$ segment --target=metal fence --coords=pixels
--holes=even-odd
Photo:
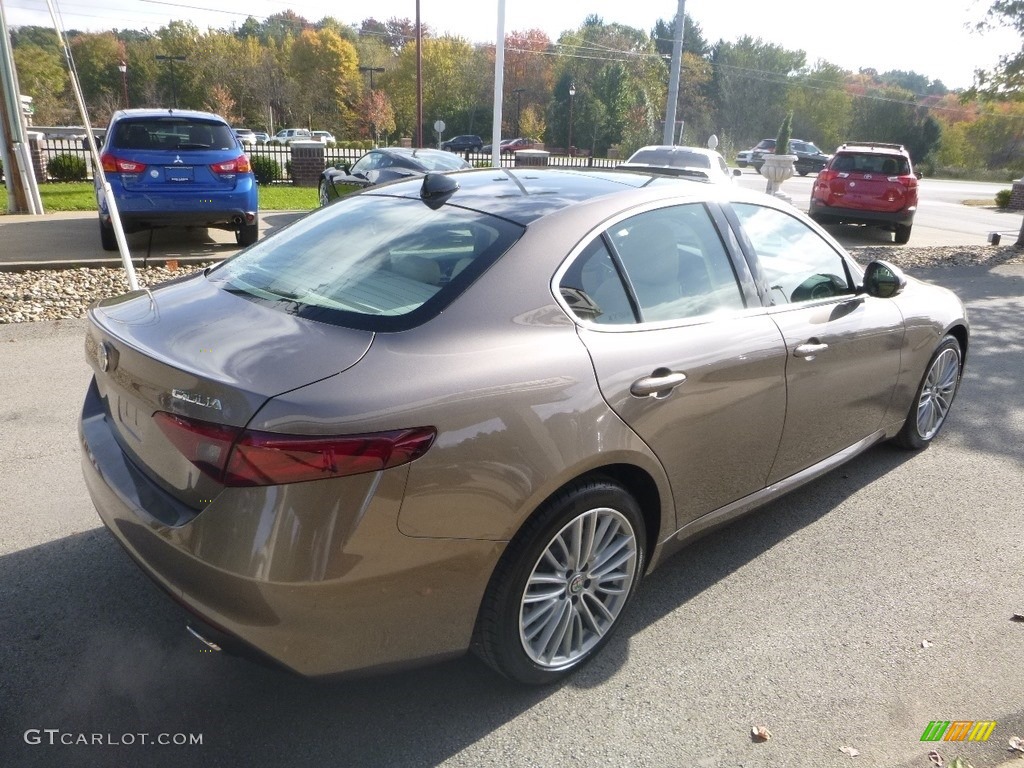
[[[93,177],[93,161],[85,139],[70,138],[66,139],[49,138],[39,142],[40,153],[45,162],[45,181],[90,181]],[[249,147],[245,149],[262,183],[292,183],[291,149],[287,145],[265,144]],[[621,160],[589,156],[551,154],[545,163],[550,167],[597,168],[614,168]],[[325,147],[325,165],[330,166],[354,162],[365,153],[364,149]],[[474,166],[490,166],[492,156],[488,153],[466,151],[459,154]],[[502,167],[515,167],[517,163],[515,154],[502,154],[500,160]]]

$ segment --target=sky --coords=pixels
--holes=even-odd
[[[808,64],[824,59],[852,71],[865,68],[912,71],[943,82],[949,88],[970,87],[975,68],[992,68],[1000,56],[1018,51],[1022,41],[1012,30],[1002,29],[981,34],[971,31],[990,6],[992,0],[874,0],[810,2],[802,4],[778,4],[757,0],[686,0],[685,11],[701,28],[709,43],[735,40],[744,35],[806,52]],[[174,19],[190,20],[202,29],[238,26],[250,15],[261,18],[290,8],[313,23],[327,14],[356,27],[368,14],[379,20],[415,17],[415,0],[374,0],[370,3],[303,0],[218,0],[214,11],[209,0],[53,0],[66,29],[100,31],[113,28],[156,29]],[[506,0],[505,32],[541,29],[554,41],[562,31],[578,28],[589,14],[595,14],[608,23],[616,22],[649,31],[658,19],[672,19],[678,10],[678,0]],[[496,40],[498,0],[420,0],[421,21],[437,34],[449,33],[479,44]],[[51,25],[46,0],[0,0],[9,26]]]

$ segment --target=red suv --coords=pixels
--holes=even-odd
[[[818,175],[812,190],[809,211],[810,217],[820,223],[843,223],[881,226],[895,232],[895,243],[906,244],[909,240],[918,202],[918,180],[912,169],[909,153],[902,145],[885,143],[851,143],[840,146],[829,163]]]

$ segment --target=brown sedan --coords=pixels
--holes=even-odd
[[[964,307],[954,295],[876,261],[863,270],[820,228],[787,204],[741,189],[636,173],[481,169],[382,185],[324,207],[213,269],[93,306],[85,349],[94,371],[80,422],[86,481],[102,520],[144,571],[193,614],[192,631],[223,648],[253,651],[307,676],[394,666],[459,655],[470,649],[505,676],[532,684],[557,680],[594,656],[607,641],[646,573],[699,534],[816,477],[883,440],[921,449],[938,435],[958,388],[969,340]]]

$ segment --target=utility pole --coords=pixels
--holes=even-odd
[[[676,107],[678,99],[680,86],[680,76],[685,18],[685,0],[678,0],[678,7],[675,28],[673,51],[670,76],[669,93],[666,108],[665,124],[663,134],[663,145],[674,145],[674,127],[676,116]]]
[[[169,62],[172,91],[172,100],[174,108],[178,108],[176,92],[176,82],[174,64],[175,61],[186,61],[187,56],[181,55],[163,55],[159,54],[154,57],[156,61]]]
[[[414,146],[418,148],[423,147],[422,129],[423,125],[423,98],[422,75],[422,41],[420,7],[420,0],[416,0],[415,8],[416,16],[416,76],[417,80],[416,95],[416,125]]]
[[[3,5],[0,0],[0,158],[3,162],[8,191],[8,213],[19,213],[42,214],[43,210],[26,142],[20,95]]]

